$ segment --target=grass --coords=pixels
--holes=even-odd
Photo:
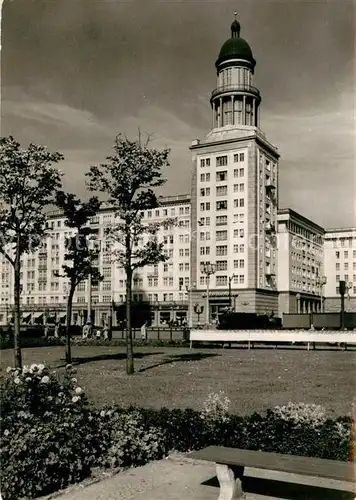
[[[352,411],[352,401],[355,396],[355,351],[280,349],[197,349],[162,347],[135,347],[135,373],[132,377],[125,374],[125,348],[119,347],[73,346],[73,363],[77,368],[78,381],[96,405],[111,404],[127,405],[134,404],[141,406],[159,408],[163,406],[199,409],[209,393],[223,390],[231,401],[230,411],[237,414],[246,414],[284,404],[290,401],[321,404],[333,415],[344,415]],[[63,347],[23,348],[23,364],[44,362],[59,371],[65,366]],[[7,367],[13,364],[13,351],[9,349],[1,351],[0,369],[3,374]]]

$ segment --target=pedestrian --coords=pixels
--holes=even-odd
[[[44,327],[44,337],[47,338],[49,333],[49,329],[47,324],[45,324]]]
[[[147,338],[147,326],[145,321],[144,323],[141,327],[141,340],[146,340]]]
[[[58,322],[55,323],[54,334],[55,338],[59,338],[60,336],[60,323]]]
[[[82,338],[85,339],[88,337],[89,327],[88,328],[88,323],[87,323],[85,324],[84,325],[82,331]]]
[[[101,331],[99,327],[96,332],[96,339],[100,340],[101,338]]]
[[[108,325],[105,323],[103,327],[103,332],[104,340],[108,340],[109,332]]]

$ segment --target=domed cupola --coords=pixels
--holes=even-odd
[[[258,127],[258,109],[261,99],[259,91],[254,85],[253,77],[256,63],[249,45],[240,35],[241,28],[235,14],[235,19],[231,26],[231,37],[222,46],[217,60],[215,65],[217,70],[217,87],[212,93],[210,101],[213,111],[213,128],[249,126]]]
[[[252,51],[248,43],[244,39],[240,37],[240,32],[241,30],[240,23],[235,19],[231,26],[231,37],[225,42],[221,48],[218,58],[216,62],[217,69],[223,62],[235,59],[248,61],[252,66],[253,69],[256,63],[253,57]]]

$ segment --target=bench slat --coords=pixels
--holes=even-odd
[[[192,452],[187,455],[190,458],[204,460],[226,465],[242,466],[297,474],[332,479],[349,482],[355,482],[356,474],[356,469],[355,462],[347,462],[309,457],[304,457],[274,453],[215,446],[210,446],[204,449]]]

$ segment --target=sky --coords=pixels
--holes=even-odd
[[[138,132],[153,134],[153,146],[171,148],[170,164],[162,194],[181,194],[190,192],[191,162],[189,147],[193,139],[205,137],[211,128],[210,92],[216,87],[215,60],[224,41],[230,37],[230,26],[236,10],[241,24],[241,36],[247,40],[257,61],[255,83],[262,95],[260,127],[280,152],[280,208],[290,207],[324,227],[356,226],[355,141],[355,65],[356,3],[350,0],[309,1],[293,0],[240,0],[236,1],[210,0],[160,1],[142,0],[3,0],[1,18],[1,136],[12,134],[25,147],[32,141],[64,153],[65,159],[59,166],[64,172],[64,188],[85,197],[85,173],[91,165],[106,161],[117,133],[124,133],[131,139],[137,138]]]

